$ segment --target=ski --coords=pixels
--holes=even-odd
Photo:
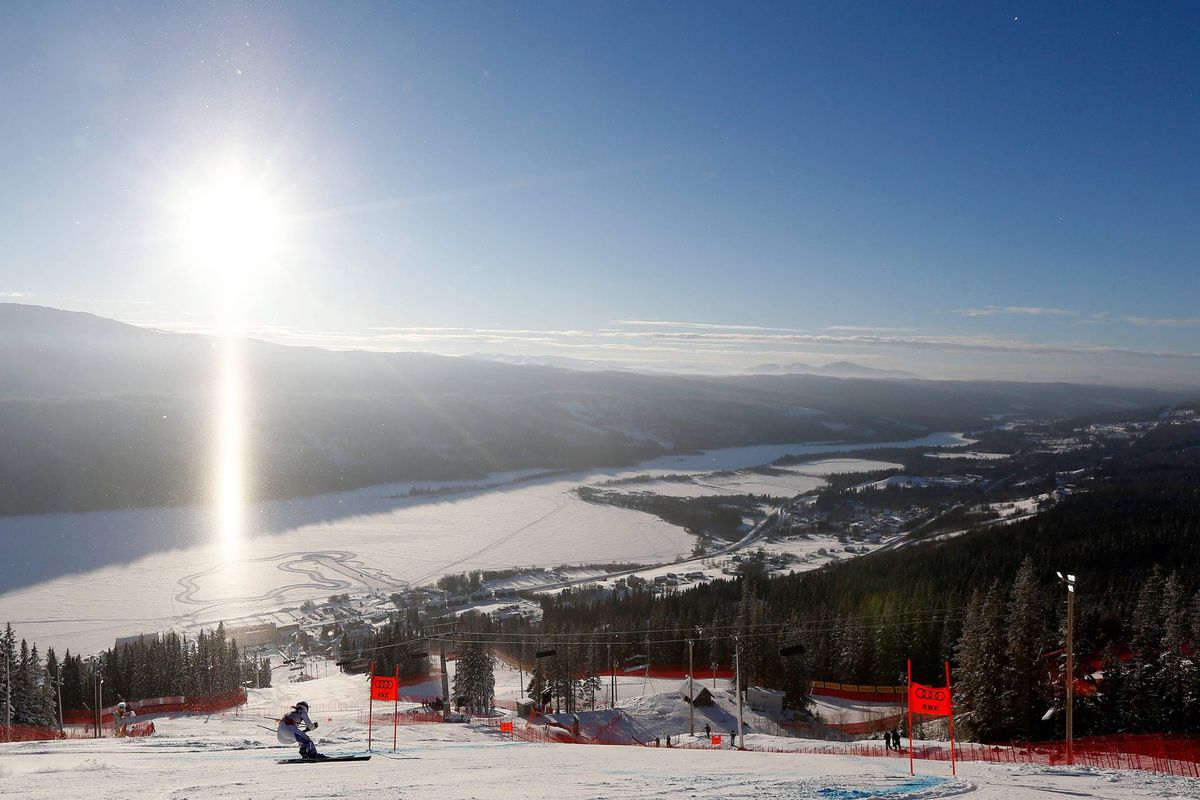
[[[354,761],[366,761],[371,759],[372,755],[351,755],[347,756],[333,756],[315,759],[296,758],[290,759],[281,759],[276,763],[283,764],[313,764],[330,763]]]

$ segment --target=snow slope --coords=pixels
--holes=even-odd
[[[1142,773],[960,763],[957,779],[950,777],[949,763],[917,761],[917,777],[909,777],[906,759],[709,750],[533,744],[503,740],[493,730],[452,723],[400,727],[394,754],[391,730],[376,731],[375,756],[370,762],[312,765],[278,765],[276,760],[293,756],[292,748],[276,743],[268,710],[277,715],[303,693],[320,724],[315,736],[321,751],[333,754],[365,751],[366,729],[354,711],[339,710],[365,687],[362,677],[333,676],[296,686],[255,692],[252,708],[237,714],[155,719],[158,734],[146,739],[112,739],[0,744],[0,796],[28,799],[105,798],[172,800],[221,800],[225,798],[413,798],[515,800],[552,797],[556,800],[738,798],[805,800],[928,800],[951,797],[985,800],[1041,800],[1045,798],[1195,798],[1200,796],[1200,781]],[[751,735],[753,746],[767,738]]]

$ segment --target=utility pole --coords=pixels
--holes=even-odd
[[[610,708],[615,708],[616,704],[616,683],[615,664],[613,660],[613,643],[611,637],[608,643],[608,658],[610,665]]]
[[[6,647],[5,680],[5,685],[6,689],[5,698],[5,719],[6,741],[11,743],[11,663],[9,654]]]
[[[449,693],[449,685],[446,656],[445,639],[439,639],[439,656],[441,672],[441,685],[444,703],[443,704],[443,721],[449,720],[451,704]]]
[[[1074,604],[1076,584],[1076,575],[1057,572],[1058,577],[1067,586],[1067,615],[1065,687],[1066,691],[1065,711],[1066,757],[1068,765],[1073,765],[1073,705],[1074,683],[1074,654],[1073,639],[1074,617]]]
[[[688,643],[689,665],[688,677],[689,693],[689,736],[695,737],[694,720],[694,709],[695,697],[693,681],[693,675],[694,671],[693,664],[693,640],[689,638]]]
[[[735,659],[735,690],[737,698],[737,735],[741,737],[744,730],[742,703],[742,695],[740,683],[740,640],[735,636],[735,651],[734,655]],[[744,749],[744,742],[739,749]]]

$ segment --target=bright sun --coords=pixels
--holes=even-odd
[[[278,202],[264,182],[247,173],[237,162],[230,162],[194,183],[186,192],[179,208],[181,231],[187,251],[199,271],[211,276],[218,277],[226,290],[269,268],[277,259],[283,236],[283,223]]]
[[[238,557],[244,536],[246,492],[247,414],[245,403],[246,368],[242,352],[249,298],[270,285],[285,239],[284,222],[279,201],[264,178],[249,173],[236,161],[228,161],[218,168],[187,181],[175,205],[180,242],[185,260],[197,279],[214,290],[216,332],[220,338],[214,400],[216,428],[213,446],[215,478],[214,525],[223,556],[230,561]]]

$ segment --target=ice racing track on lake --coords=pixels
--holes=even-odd
[[[211,568],[185,576],[177,581],[180,588],[173,598],[178,603],[200,606],[185,617],[195,618],[230,604],[271,602],[284,603],[289,592],[308,589],[334,593],[349,590],[396,592],[408,587],[408,582],[393,578],[380,570],[366,567],[357,554],[346,551],[314,551],[281,553],[257,558],[240,559],[219,564]],[[241,564],[277,562],[277,569],[283,572],[307,577],[308,581],[280,584],[261,594],[225,595],[219,600],[203,599],[201,595],[204,578],[212,578]]]

